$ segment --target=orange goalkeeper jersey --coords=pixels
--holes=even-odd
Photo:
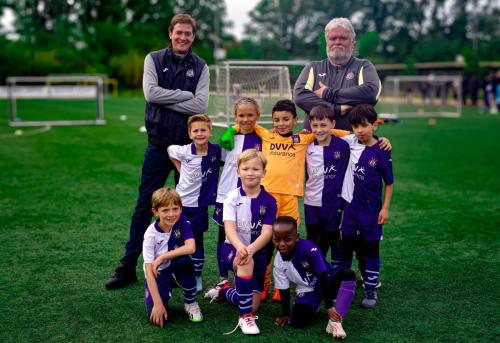
[[[284,137],[276,132],[271,132],[261,126],[255,125],[255,132],[262,140],[262,150],[267,160],[266,174],[261,183],[265,188],[267,192],[298,196],[303,196],[304,190],[305,165],[307,146],[315,140],[314,134],[294,134],[288,137]],[[349,131],[339,130],[332,130],[332,134],[339,137],[344,136],[350,133]],[[235,130],[240,131],[237,125]]]

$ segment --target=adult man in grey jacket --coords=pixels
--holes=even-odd
[[[325,26],[325,31],[327,59],[320,61],[314,61],[305,66],[295,84],[294,91],[294,102],[307,113],[304,122],[304,127],[310,130],[308,115],[312,108],[317,105],[330,105],[334,110],[336,121],[336,128],[340,129],[351,130],[348,118],[348,113],[353,106],[363,103],[375,105],[381,90],[381,83],[374,66],[370,61],[351,56],[355,45],[355,32],[350,21],[345,18],[334,18]]]
[[[151,208],[151,196],[154,191],[164,186],[168,176],[172,170],[176,172],[175,168],[168,156],[167,147],[173,144],[184,145],[190,143],[187,124],[189,116],[206,112],[208,105],[209,79],[209,69],[205,62],[191,51],[191,46],[195,38],[196,24],[193,18],[186,14],[178,14],[172,18],[169,28],[170,46],[164,49],[152,52],[146,56],[144,64],[143,89],[146,101],[145,120],[148,138],[148,145],[145,152],[138,198],[130,228],[129,239],[125,247],[125,253],[115,273],[105,284],[106,289],[115,289],[124,287],[137,280],[135,271],[138,258],[142,251],[144,233],[151,222],[152,215]]]

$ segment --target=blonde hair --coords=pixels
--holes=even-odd
[[[173,205],[178,206],[182,208],[182,202],[180,196],[175,189],[168,187],[164,187],[157,190],[153,192],[151,201],[153,208],[158,209],[161,207],[171,206]]]
[[[240,167],[241,163],[243,163],[256,158],[262,163],[263,169],[265,169],[267,165],[267,161],[264,155],[261,151],[259,151],[256,149],[246,149],[248,150],[244,150],[238,157],[237,164],[238,169]]]
[[[248,97],[241,97],[235,102],[234,107],[234,115],[236,116],[238,108],[241,105],[252,105],[260,116],[260,108],[258,103],[254,98]]]
[[[188,123],[188,130],[191,130],[191,127],[192,123],[197,122],[204,122],[208,124],[210,130],[212,131],[212,122],[210,118],[205,114],[197,114],[190,117],[189,116]]]

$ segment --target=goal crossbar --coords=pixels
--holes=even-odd
[[[9,125],[13,127],[48,126],[96,125],[103,125],[107,122],[104,119],[103,93],[104,79],[100,76],[14,76],[7,78],[7,97],[9,105]],[[18,117],[17,104],[18,99],[96,99],[96,119],[92,120],[51,120],[29,121],[23,121]]]

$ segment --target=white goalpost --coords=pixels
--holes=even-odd
[[[288,61],[227,61],[220,65],[212,66],[210,69],[211,74],[210,79],[210,112],[214,125],[227,127],[233,123],[233,107],[235,102],[240,98],[244,96],[252,97],[259,101],[261,109],[261,119],[258,124],[268,124],[273,122],[270,119],[272,106],[280,99],[292,99],[292,92],[288,67]]]
[[[381,109],[384,115],[391,115],[397,118],[424,117],[444,117],[457,118],[461,117],[462,109],[462,76],[438,75],[430,75],[396,76],[389,76],[385,78],[381,96],[379,102]]]
[[[103,94],[103,88],[104,82],[103,77],[97,76],[57,76],[35,77],[16,77],[7,77],[7,97],[9,105],[9,125],[13,127],[46,126],[96,125],[102,125],[106,123],[104,119]],[[45,120],[44,113],[40,113],[35,117],[43,119],[23,121],[18,114],[17,101],[20,99],[68,100],[80,99],[95,100],[96,118],[88,120],[79,119],[59,120]]]

